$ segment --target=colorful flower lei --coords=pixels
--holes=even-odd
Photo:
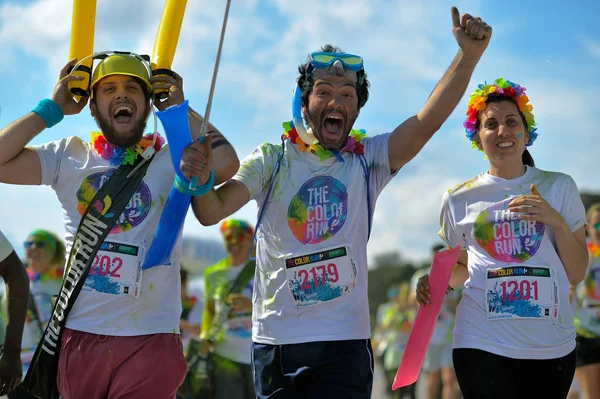
[[[341,156],[342,151],[364,155],[364,146],[360,143],[366,136],[366,131],[362,129],[360,130],[351,130],[344,146],[341,150],[329,150],[325,149],[319,144],[306,145],[299,136],[292,121],[288,122],[284,122],[282,125],[284,129],[282,139],[290,139],[292,143],[296,144],[299,150],[303,152],[308,150],[319,157],[321,162],[333,156],[335,156],[338,161],[344,162]]]
[[[476,123],[479,115],[479,111],[485,109],[488,97],[502,96],[512,98],[516,103],[520,111],[526,119],[529,136],[529,140],[525,146],[531,146],[537,137],[535,125],[536,125],[532,112],[533,106],[529,103],[529,98],[525,93],[526,89],[518,84],[509,81],[502,78],[497,78],[493,84],[480,84],[477,89],[470,94],[467,110],[466,114],[467,118],[463,124],[465,128],[467,138],[473,142],[471,147],[476,148],[476,144],[473,137],[476,132]]]
[[[27,273],[31,282],[44,282],[49,280],[53,280],[62,279],[64,268],[53,268],[43,273],[37,273],[27,267]]]
[[[192,309],[195,305],[197,303],[198,299],[196,296],[192,296],[190,297],[186,297],[186,298],[182,300],[182,306],[183,310],[185,310]]]
[[[600,246],[594,244],[590,241],[587,242],[587,247],[589,252],[594,258],[599,259],[600,259]]]
[[[111,166],[124,165],[128,164],[133,165],[139,154],[142,154],[145,149],[151,146],[154,138],[154,133],[144,136],[138,143],[135,149],[129,148],[118,147],[108,142],[102,133],[95,131],[91,131],[91,142],[92,146],[98,155],[102,158],[109,161]],[[164,138],[157,132],[157,138],[153,148],[158,152],[161,149],[165,142]]]

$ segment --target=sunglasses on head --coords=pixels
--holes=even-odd
[[[350,54],[341,53],[321,52],[312,52],[310,56],[309,60],[312,66],[319,69],[326,68],[330,67],[334,62],[339,60],[342,64],[344,68],[352,71],[357,72],[363,69],[363,61],[362,57],[356,55]]]
[[[33,241],[28,241],[24,242],[24,247],[25,249],[38,248],[45,248],[46,244],[46,243],[42,241],[38,241],[32,240]]]

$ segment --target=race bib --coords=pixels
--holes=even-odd
[[[285,259],[286,274],[291,292],[297,308],[313,306],[336,299],[350,292],[356,284],[357,270],[346,246],[323,250],[319,252]]]
[[[143,248],[123,243],[110,242],[106,241],[101,244],[100,249],[95,256],[95,258],[82,290],[112,295],[139,297],[142,277],[142,273],[141,264],[143,252]]]
[[[504,268],[491,269],[487,271],[486,286],[487,312],[488,320],[509,319],[556,319],[558,315],[559,303],[558,292],[553,269],[537,267],[513,266]]]

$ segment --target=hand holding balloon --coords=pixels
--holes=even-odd
[[[55,87],[52,97],[52,99],[61,109],[64,115],[71,115],[78,114],[86,106],[88,98],[84,97],[78,102],[74,99],[69,88],[69,82],[82,81],[86,78],[80,76],[69,74],[69,69],[75,65],[77,61],[76,59],[72,59],[63,67],[60,73],[59,81]]]
[[[185,99],[183,89],[183,78],[175,72],[173,77],[166,75],[153,76],[150,80],[152,84],[155,93],[160,92],[167,93],[164,99],[155,98],[154,104],[158,110],[163,111],[167,108],[174,105],[180,105]]]
[[[207,133],[202,141],[196,140],[186,146],[182,152],[182,156],[180,164],[181,171],[188,180],[192,180],[195,177],[200,185],[205,184],[209,179],[213,162],[212,147],[212,137]]]

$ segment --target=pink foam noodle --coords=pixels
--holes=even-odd
[[[432,336],[435,325],[440,313],[444,297],[452,274],[453,267],[457,262],[460,254],[461,246],[435,254],[429,276],[429,283],[431,295],[431,303],[425,306],[420,306],[417,312],[409,338],[401,361],[392,386],[393,390],[401,387],[410,385],[417,381],[418,377],[428,345]]]

